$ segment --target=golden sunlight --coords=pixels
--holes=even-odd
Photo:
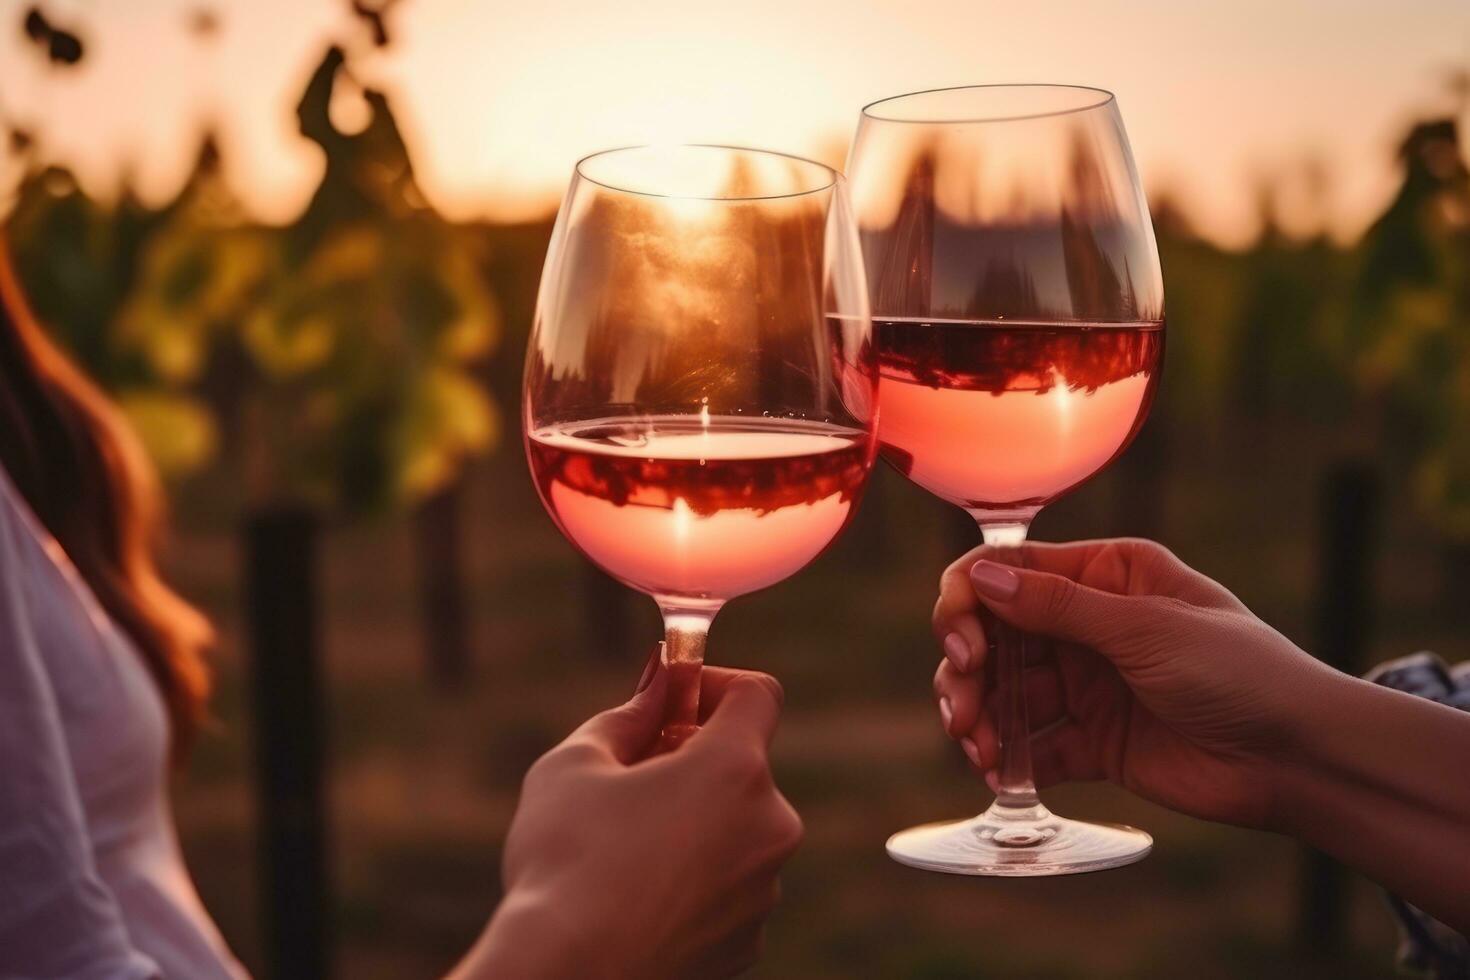
[[[1282,195],[1287,225],[1331,221],[1339,235],[1356,233],[1381,207],[1396,184],[1387,153],[1407,111],[1437,104],[1446,71],[1465,62],[1470,8],[1458,0],[1423,0],[1407,5],[1249,0],[1183,4],[1146,0],[1123,7],[1067,0],[1032,10],[985,0],[934,0],[897,6],[872,0],[751,0],[738,10],[653,0],[635,8],[578,0],[518,4],[431,0],[395,5],[388,14],[395,42],[384,52],[350,36],[337,0],[265,0],[223,8],[218,31],[201,46],[186,31],[192,0],[137,0],[128,4],[63,5],[90,45],[88,62],[63,79],[46,72],[18,32],[0,32],[0,112],[35,136],[40,156],[69,165],[89,195],[113,200],[126,182],[149,205],[177,194],[197,154],[200,123],[217,128],[228,182],[259,218],[279,223],[297,216],[321,176],[321,154],[297,132],[293,101],[328,42],[345,43],[358,80],[387,92],[410,149],[417,178],[428,199],[449,219],[538,220],[551,213],[576,159],[602,148],[652,142],[715,142],[778,148],[840,165],[862,104],[897,93],[956,84],[1048,80],[1105,86],[1117,92],[1147,187],[1183,201],[1202,230],[1223,242],[1244,242],[1257,228],[1259,176],[1319,165],[1327,183],[1320,193]]]

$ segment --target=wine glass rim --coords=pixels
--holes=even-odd
[[[861,116],[875,121],[928,125],[973,124],[1013,122],[1076,114],[1104,107],[1116,101],[1115,93],[1097,86],[1064,83],[1024,82],[1020,83],[991,83],[942,87],[911,92],[885,97],[863,106]],[[970,91],[979,92],[997,90],[1054,90],[1093,94],[1099,97],[1090,102],[1063,108],[1031,113],[1015,113],[1004,115],[968,115],[961,117],[935,118],[913,118],[882,114],[874,110],[884,105],[918,97],[945,93]]]
[[[573,170],[577,177],[603,188],[621,193],[656,199],[726,202],[750,202],[792,199],[822,192],[833,188],[842,178],[842,173],[834,168],[812,159],[781,151],[729,144],[705,143],[644,143],[608,148],[588,154],[577,160]],[[781,158],[820,170],[826,174],[826,180],[819,185],[785,193],[743,195],[737,194],[702,195],[658,192],[628,187],[595,177],[588,173],[584,165],[599,158],[640,150],[661,150],[665,149],[691,149],[728,151]]]

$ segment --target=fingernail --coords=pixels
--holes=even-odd
[[[663,642],[660,642],[653,650],[635,687],[634,696],[642,693],[650,684],[662,659]]]
[[[962,673],[968,673],[970,669],[971,650],[969,645],[963,636],[955,632],[950,632],[945,638],[943,642],[944,653],[956,669]]]
[[[939,704],[939,709],[944,729],[948,734],[952,721],[952,707],[948,697],[941,697]]]
[[[965,737],[960,740],[961,747],[973,765],[977,767],[982,767],[983,765],[977,746],[971,738]]]
[[[970,572],[970,577],[973,587],[982,595],[997,601],[1006,601],[1014,597],[1019,588],[1019,578],[1013,570],[1002,565],[986,560],[980,560],[975,563]]]
[[[996,770],[992,769],[985,773],[985,781],[987,785],[992,791],[998,795],[1000,791],[999,778]]]

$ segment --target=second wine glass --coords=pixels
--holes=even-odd
[[[525,370],[523,418],[527,458],[542,501],[562,532],[605,572],[654,598],[663,614],[671,692],[663,740],[674,745],[697,728],[701,668],[709,624],[726,601],[788,578],[820,554],[855,512],[875,457],[874,412],[877,376],[860,250],[842,176],[821,164],[777,153],[716,145],[614,149],[580,160],[559,213],[544,268]]]
[[[973,515],[987,543],[1015,562],[1035,513],[1116,459],[1138,431],[1153,400],[1163,355],[1163,286],[1153,232],[1116,101],[1108,91],[1065,85],[993,85],[921,92],[877,102],[864,109],[850,163],[880,354],[881,445],[884,456],[914,482]],[[1035,641],[998,622],[988,622],[993,710],[1001,747],[996,800],[980,817],[919,827],[891,837],[887,850],[897,861],[927,869],[962,874],[1017,876],[1067,874],[1128,864],[1149,853],[1151,837],[1135,828],[1070,820],[1054,814],[1040,802],[1032,776],[1025,679],[1040,658]],[[1070,724],[1064,717],[1045,719],[1048,727]]]

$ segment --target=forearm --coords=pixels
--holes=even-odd
[[[1301,705],[1297,743],[1284,760],[1278,792],[1278,828],[1337,858],[1455,928],[1470,934],[1470,714],[1343,675],[1328,682],[1320,697],[1309,699]]]

